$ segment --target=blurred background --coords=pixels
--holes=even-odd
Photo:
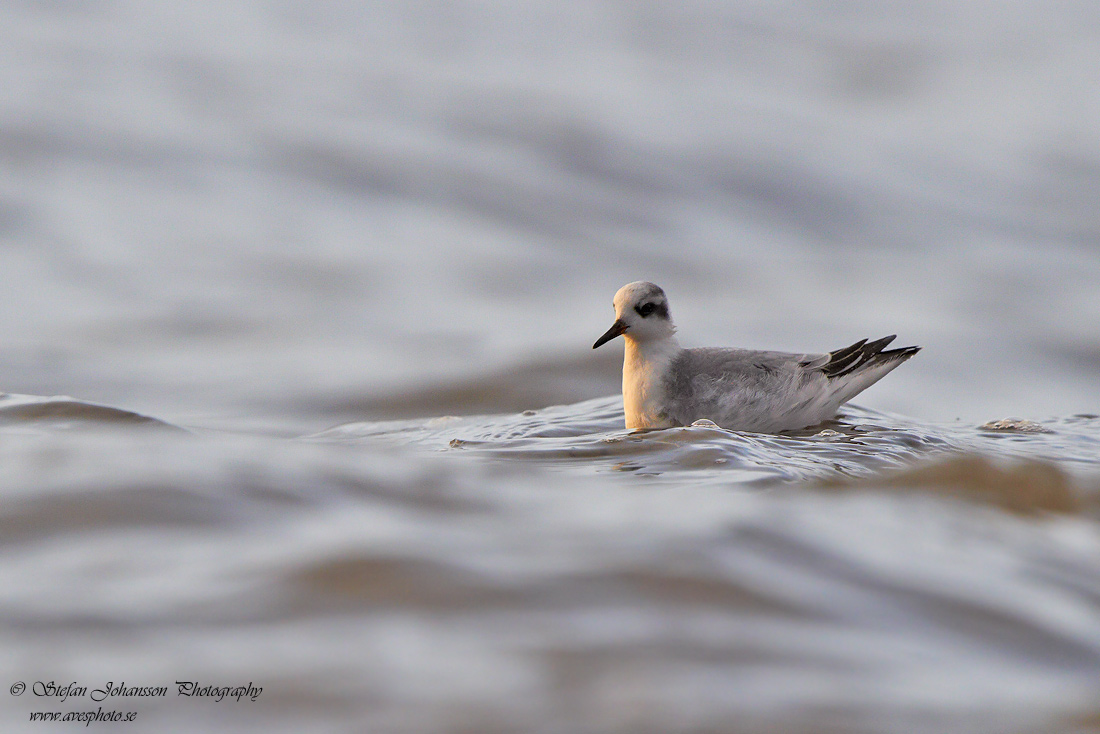
[[[625,281],[652,279],[668,290],[684,344],[824,351],[889,332],[927,349],[862,399],[876,407],[930,419],[1030,417],[1098,410],[1100,403],[1100,94],[1100,12],[1093,3],[633,2],[77,2],[7,2],[0,14],[0,373],[7,392],[72,395],[191,422],[310,429],[353,418],[523,409],[616,392],[616,355],[588,349],[612,318],[611,296]]]
[[[0,692],[14,682],[257,685],[266,689],[257,705],[117,700],[112,707],[140,713],[130,732],[725,732],[1080,732],[1100,727],[1100,482],[1100,6],[1095,2],[601,1],[7,0],[0,12],[0,391],[38,396],[68,395],[107,406],[0,396]],[[646,279],[665,287],[683,344],[822,352],[890,333],[925,350],[859,398],[836,434],[775,437],[696,427],[630,435],[622,427],[619,342],[590,350],[614,318],[610,299],[624,282]],[[981,454],[943,469],[934,492],[923,478],[890,484],[883,470],[960,452]],[[85,707],[0,695],[0,729],[15,731],[31,711]],[[1042,422],[1048,433],[982,431],[979,424],[1011,415]],[[129,431],[133,418],[132,409],[193,431]],[[357,424],[305,440],[287,440],[353,420]]]

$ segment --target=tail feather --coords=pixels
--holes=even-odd
[[[911,357],[922,348],[918,346],[911,346],[887,350],[883,349],[896,338],[895,334],[870,342],[864,339],[848,347],[829,353],[829,360],[819,368],[828,378],[833,379],[853,374],[860,371],[894,362],[899,363]]]
[[[829,353],[827,361],[821,365],[826,374],[835,374],[851,365],[858,359],[862,349],[866,343],[867,339],[863,339],[848,347]]]

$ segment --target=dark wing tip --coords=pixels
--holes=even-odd
[[[909,346],[880,352],[878,356],[890,359],[905,359],[914,355],[923,348],[919,346]]]
[[[908,359],[922,349],[918,346],[903,347],[890,350],[883,349],[897,338],[895,334],[870,342],[864,339],[848,347],[829,353],[830,360],[819,369],[828,377],[834,378],[850,374],[866,366],[876,365]]]

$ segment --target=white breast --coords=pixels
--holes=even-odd
[[[625,341],[622,390],[623,394],[626,427],[631,429],[669,427],[673,425],[665,411],[666,398],[665,377],[672,361],[681,349],[673,338],[641,344],[628,337]]]

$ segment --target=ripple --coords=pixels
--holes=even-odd
[[[398,442],[442,450],[450,450],[498,461],[522,462],[546,468],[587,472],[612,470],[671,477],[689,471],[697,480],[788,481],[838,474],[862,476],[908,464],[934,453],[961,448],[939,429],[856,408],[827,426],[775,435],[726,430],[706,420],[687,427],[630,431],[623,429],[620,398],[602,398],[579,403],[514,414],[393,422],[348,424],[311,436],[309,440],[325,442]]]
[[[847,480],[835,478],[824,482],[823,486],[835,489],[865,488],[871,486],[888,490],[918,491],[963,499],[1000,508],[1016,514],[1036,516],[1048,513],[1071,514],[1080,512],[1090,506],[1096,507],[1100,492],[1086,490],[1075,483],[1070,475],[1052,463],[1032,459],[996,462],[983,455],[962,454],[932,461],[896,472],[876,476],[871,479]]]
[[[159,419],[123,409],[79,400],[65,396],[49,396],[23,395],[0,393],[0,423],[11,426],[57,430],[109,425],[167,429],[180,432],[185,430]]]

